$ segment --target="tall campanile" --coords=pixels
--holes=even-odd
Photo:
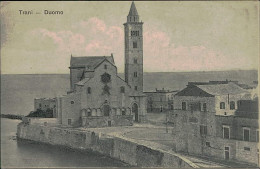
[[[136,8],[134,2],[132,2],[131,7],[129,13],[127,17],[127,21],[124,25],[125,37],[125,81],[134,89],[134,93],[132,94],[141,94],[143,91],[143,22],[139,22],[139,16]]]

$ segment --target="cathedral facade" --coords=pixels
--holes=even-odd
[[[57,111],[59,123],[72,126],[95,127],[118,126],[124,126],[131,125],[135,122],[144,122],[146,119],[147,108],[146,110],[146,97],[143,92],[143,44],[142,27],[143,23],[139,21],[139,16],[136,7],[133,1],[127,18],[127,22],[124,24],[125,36],[125,81],[118,76],[117,68],[114,61],[113,55],[109,56],[97,56],[75,57],[71,56],[70,67],[70,91],[64,96],[57,98]]]

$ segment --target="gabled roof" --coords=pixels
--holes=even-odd
[[[115,64],[108,59],[106,58],[103,59],[103,60],[94,66],[94,69],[98,67],[100,65],[105,61],[109,61],[107,62],[111,63],[111,65],[115,67],[116,68],[117,68]]]
[[[190,96],[205,97],[214,97],[214,95],[210,94],[205,91],[194,85],[188,85],[188,86],[174,95],[179,96]]]
[[[93,71],[95,67],[99,64],[104,60],[106,59],[112,63],[113,64],[114,64],[114,60],[112,55],[110,56],[92,56],[76,57],[71,57],[70,66],[70,68],[86,68],[88,70]]]
[[[131,5],[130,10],[128,16],[137,16],[138,14],[134,1],[133,1]]]

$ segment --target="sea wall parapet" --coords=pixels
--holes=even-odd
[[[127,163],[133,166],[148,167],[163,167],[194,168],[198,168],[198,166],[181,156],[158,148],[157,144],[150,144],[145,142],[139,141],[132,139],[125,138],[121,136],[112,136],[104,133],[94,132],[90,130],[83,130],[81,129],[53,126],[36,123],[31,124],[27,124],[22,122],[17,127],[17,137],[21,139],[30,140],[38,142],[69,147],[74,149],[78,149],[83,150],[96,152]]]

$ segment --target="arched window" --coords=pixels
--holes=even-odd
[[[230,103],[230,110],[234,110],[235,108],[235,103],[236,102],[232,101]]]
[[[138,59],[134,58],[134,63],[137,64],[137,60]]]
[[[220,102],[220,109],[225,109],[225,103],[224,102]]]
[[[87,116],[91,116],[91,110],[89,108],[87,111]]]
[[[104,116],[109,116],[110,112],[110,106],[109,105],[105,105],[104,104],[103,109]]]
[[[125,93],[125,89],[124,86],[121,86],[120,88],[120,92],[123,93]]]
[[[171,110],[174,110],[174,106],[175,105],[171,104]]]
[[[122,110],[122,115],[126,115],[126,112],[124,108]]]
[[[137,48],[137,42],[133,42],[133,48]]]
[[[87,93],[90,94],[91,94],[91,87],[88,87],[87,89]]]
[[[134,72],[134,77],[137,77],[137,72]]]

